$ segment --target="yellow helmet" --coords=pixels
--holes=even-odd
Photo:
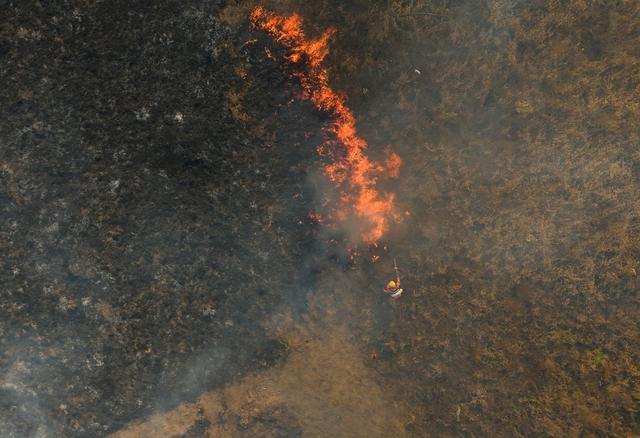
[[[395,281],[392,280],[388,282],[387,287],[389,289],[394,289],[396,288],[396,284]]]

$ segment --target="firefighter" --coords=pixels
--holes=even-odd
[[[397,266],[394,258],[394,267],[396,274],[396,280],[390,280],[387,284],[384,290],[385,293],[390,294],[391,298],[396,299],[401,297],[403,291],[400,286],[401,286],[401,282]]]

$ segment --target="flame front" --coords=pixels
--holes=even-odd
[[[326,129],[331,139],[316,147],[318,152],[332,161],[324,166],[324,173],[336,186],[340,193],[340,204],[336,210],[334,219],[342,221],[355,217],[361,225],[360,234],[363,241],[370,244],[377,242],[387,231],[391,220],[400,221],[400,217],[394,210],[394,193],[382,194],[376,188],[378,178],[382,176],[397,177],[403,160],[389,148],[385,151],[387,159],[384,163],[372,161],[363,153],[368,146],[366,141],[358,136],[355,118],[351,110],[347,106],[344,98],[335,93],[329,84],[328,71],[320,65],[328,53],[328,40],[335,32],[335,28],[328,28],[318,40],[308,40],[302,29],[302,20],[299,15],[281,16],[267,12],[261,7],[256,7],[250,17],[253,28],[267,32],[288,51],[287,60],[303,67],[294,74],[301,82],[305,97],[309,99],[318,110],[328,113],[332,121]]]

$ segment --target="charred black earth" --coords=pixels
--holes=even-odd
[[[0,1],[0,384],[0,437],[271,436],[632,436],[640,434],[640,292],[640,153],[640,6],[634,1],[316,1]],[[375,158],[389,145],[405,160],[399,179],[381,188],[395,192],[403,219],[377,248],[360,248],[359,255],[349,259],[346,243],[306,217],[318,204],[319,161],[315,151],[328,118],[303,99],[281,46],[249,26],[247,16],[258,5],[281,14],[300,13],[310,38],[332,25],[337,29],[326,64],[334,88],[344,93]],[[392,303],[380,291],[392,270],[392,256],[398,259],[406,288],[402,299]]]
[[[237,114],[236,92],[245,86],[236,69],[251,56],[241,51],[237,37],[216,18],[221,8],[216,2],[92,3],[3,2],[2,9],[2,154],[2,263],[2,376],[0,420],[1,436],[101,436],[120,427],[125,421],[198,394],[250,369],[273,365],[283,357],[282,344],[265,336],[258,322],[305,280],[305,258],[311,243],[309,229],[295,225],[308,209],[303,200],[292,204],[293,195],[304,194],[304,150],[282,150],[250,130],[255,127]],[[250,116],[282,124],[293,116],[274,111],[287,93],[286,87],[271,88],[283,78],[265,70],[263,88],[247,90],[245,100],[258,96]],[[297,122],[286,133],[288,141],[302,141],[303,125]]]

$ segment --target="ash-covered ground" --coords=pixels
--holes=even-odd
[[[19,1],[0,0],[0,99],[0,437],[184,436],[632,436],[640,434],[640,300],[637,275],[640,270],[640,129],[640,5],[633,1],[292,1]],[[279,13],[300,13],[309,36],[319,36],[328,25],[337,28],[326,63],[334,89],[344,92],[374,158],[389,144],[405,161],[399,178],[382,188],[395,192],[402,220],[375,250],[364,249],[351,261],[340,239],[306,217],[318,204],[319,145],[327,118],[304,100],[277,43],[250,29],[246,16],[258,4]],[[406,287],[402,299],[392,303],[381,290],[392,271],[392,257],[397,257]]]

